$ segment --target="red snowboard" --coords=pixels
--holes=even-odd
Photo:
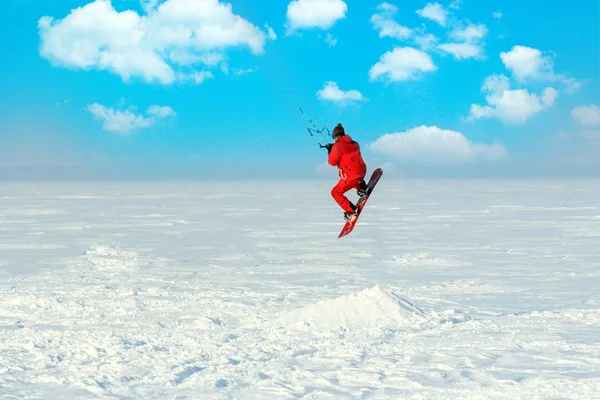
[[[352,218],[348,221],[346,223],[339,235],[338,238],[345,236],[352,232],[356,223],[364,208],[368,199],[373,192],[376,185],[383,173],[383,171],[381,168],[377,168],[372,174],[370,179],[368,183],[369,188],[371,189],[371,193],[367,196],[361,198],[357,204],[358,214]]]

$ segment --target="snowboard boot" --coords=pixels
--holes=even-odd
[[[360,187],[357,191],[357,195],[362,198],[369,195],[371,193],[372,189],[368,187],[364,180],[360,183]]]
[[[358,215],[356,211],[351,213],[349,212],[344,212],[344,218],[346,221],[350,221],[353,218]]]
[[[350,203],[350,205],[353,210],[353,212],[344,212],[344,219],[348,221],[358,215],[357,208],[354,204]]]

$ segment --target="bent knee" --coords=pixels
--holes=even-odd
[[[335,197],[338,196],[343,195],[345,192],[344,188],[343,188],[339,185],[337,185],[333,187],[331,191],[331,195]]]

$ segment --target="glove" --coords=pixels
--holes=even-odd
[[[329,155],[332,149],[333,145],[333,144],[329,143],[324,146],[327,150],[327,151]]]

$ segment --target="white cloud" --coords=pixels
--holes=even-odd
[[[155,10],[160,1],[161,0],[140,0],[141,5],[145,12],[148,13],[149,13]]]
[[[379,38],[390,37],[402,41],[411,38],[412,42],[422,50],[427,51],[432,49],[438,41],[437,37],[429,33],[425,33],[425,27],[417,28],[413,29],[399,24],[394,18],[398,12],[398,7],[387,2],[383,2],[377,6],[376,13],[371,16],[370,21],[373,29],[379,32]]]
[[[173,83],[182,75],[181,67],[192,67],[202,64],[210,65],[216,54],[222,54],[229,47],[246,47],[255,55],[263,53],[266,40],[276,37],[271,29],[266,33],[233,12],[231,5],[214,0],[167,0],[161,3],[154,0],[144,0],[142,5],[147,14],[141,15],[131,10],[117,12],[109,0],[96,0],[74,10],[63,19],[56,20],[48,15],[39,19],[38,27],[41,40],[40,55],[51,61],[54,65],[72,68],[106,70],[118,75],[126,82],[136,76],[147,81],[157,81],[163,84]]]
[[[87,106],[88,111],[94,115],[98,119],[103,120],[103,129],[107,131],[116,132],[127,133],[133,130],[147,128],[155,124],[160,120],[176,115],[175,111],[170,107],[166,106],[151,105],[146,112],[147,116],[139,115],[130,110],[116,110],[113,108],[109,108],[97,103],[94,103]]]
[[[164,106],[152,105],[147,109],[147,114],[154,117],[161,119],[165,118],[169,116],[175,116],[176,114],[172,108],[168,106]]]
[[[444,52],[452,54],[458,60],[473,58],[482,58],[483,50],[483,40],[488,32],[488,30],[486,26],[482,24],[475,24],[469,23],[464,27],[455,27],[450,33],[450,37],[458,42],[447,43],[439,45],[438,48]]]
[[[594,104],[588,104],[590,105],[580,106],[574,107],[570,115],[580,124],[584,126],[592,127],[596,126],[600,126],[600,107]]]
[[[541,103],[544,108],[550,108],[558,97],[558,91],[555,89],[551,87],[546,87],[542,92],[541,99]]]
[[[510,89],[510,81],[505,75],[492,75],[487,78],[483,84],[482,91],[487,93],[486,98],[488,105],[483,106],[475,104],[471,105],[469,120],[474,120],[484,118],[496,118],[507,124],[522,124],[535,114],[543,110],[552,107],[558,95],[556,89],[549,87],[545,88],[539,96],[530,92],[525,89]]]
[[[547,56],[543,56],[541,51],[530,47],[515,45],[509,52],[500,52],[500,57],[506,68],[510,70],[515,78],[520,81],[524,81],[529,78],[538,78],[544,76],[553,76],[553,64],[551,58]]]
[[[507,156],[507,150],[502,146],[497,144],[489,145],[474,143],[468,140],[462,133],[451,130],[445,130],[435,126],[426,126],[422,125],[404,132],[385,134],[368,146],[372,150],[396,158],[404,162],[437,165],[448,165],[474,162],[481,159],[498,160]]]
[[[499,19],[503,17],[503,13],[499,11],[495,12],[492,13],[494,14],[492,14],[495,19]]]
[[[523,124],[534,115],[553,106],[558,96],[558,92],[554,87],[548,86],[539,94],[532,93],[528,90],[523,88],[517,89],[511,89],[510,79],[504,75],[493,75],[486,78],[481,90],[486,93],[487,105],[471,104],[470,113],[467,119],[472,121],[483,118],[496,118],[507,124]],[[579,87],[579,83],[576,79],[555,73],[552,57],[543,54],[540,50],[529,47],[516,45],[510,51],[501,53],[500,58],[507,69],[511,72],[517,83],[521,85],[533,81],[558,81],[564,84],[566,91],[573,91]]]
[[[425,18],[436,22],[445,28],[448,14],[448,10],[445,10],[443,6],[436,2],[437,3],[429,3],[422,9],[417,10],[416,13],[423,18]]]
[[[431,50],[435,46],[439,39],[434,35],[429,33],[425,34],[425,33],[418,35],[414,37],[414,42],[422,49],[420,50],[426,51]]]
[[[489,31],[484,24],[475,24],[468,22],[454,22],[450,24],[453,28],[449,33],[450,42],[438,45],[439,39],[434,34],[426,33],[425,23],[422,27],[412,29],[399,24],[394,20],[399,8],[392,4],[384,2],[377,6],[377,12],[371,17],[370,21],[374,29],[379,31],[379,38],[390,37],[400,40],[405,40],[410,38],[412,43],[424,51],[435,50],[439,52],[451,54],[458,60],[473,58],[482,58],[484,50],[483,40]],[[445,27],[449,24],[448,20],[449,12],[438,3],[429,3],[423,8],[415,12],[424,18],[433,20]],[[460,9],[462,1],[458,0],[451,3],[450,7],[454,9]]]
[[[377,12],[370,19],[373,29],[378,30],[380,38],[389,37],[401,40],[405,39],[411,36],[414,32],[409,28],[401,25],[396,22],[394,18],[398,11],[398,8],[394,5],[387,3],[381,3],[377,8]]]
[[[315,92],[320,99],[344,104],[349,102],[362,101],[367,100],[359,91],[355,90],[341,90],[336,83],[332,81],[329,81],[324,84],[323,88]]]
[[[482,90],[491,93],[495,93],[502,92],[506,91],[510,89],[510,80],[504,75],[491,75],[486,78],[483,83]]]
[[[287,25],[290,32],[300,29],[320,28],[325,30],[329,29],[339,20],[344,18],[348,8],[346,3],[342,0],[293,0],[288,4],[287,11]]]
[[[417,78],[421,72],[429,72],[437,69],[429,55],[419,50],[409,47],[401,48],[397,47],[383,54],[375,65],[373,65],[369,72],[370,79],[375,80],[386,75],[391,82],[402,81]]]
[[[517,81],[524,82],[535,79],[539,80],[560,81],[566,86],[567,91],[573,91],[579,88],[580,84],[576,79],[560,74],[555,74],[553,59],[549,56],[544,54],[538,49],[519,45],[515,45],[509,52],[501,52],[500,57],[506,68],[509,69]]]
[[[461,8],[463,1],[464,0],[454,0],[449,6],[450,8],[455,9],[457,10]]]
[[[469,23],[466,27],[462,28],[457,27],[452,30],[449,36],[458,41],[471,42],[482,40],[488,32],[486,25],[482,24],[475,24]]]
[[[269,40],[275,40],[277,39],[277,35],[273,29],[272,27],[271,27],[267,24],[265,24],[265,27],[267,30]]]
[[[457,60],[473,58],[477,58],[480,57],[483,51],[482,47],[479,45],[467,43],[446,43],[438,46],[439,49],[445,52],[453,55]]]

